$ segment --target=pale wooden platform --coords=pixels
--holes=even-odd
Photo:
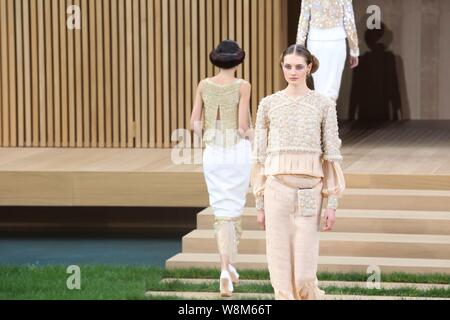
[[[0,205],[96,206],[135,206],[208,207],[208,197],[200,164],[189,164],[177,165],[171,161],[171,149],[122,149],[0,148]],[[345,159],[343,165],[349,189],[360,189],[439,190],[450,190],[450,121],[413,121],[386,124],[374,129],[357,129],[349,130],[350,126],[343,126],[341,135],[344,142],[343,153]],[[345,200],[344,207],[353,208],[373,195],[367,194],[355,200]],[[435,193],[435,210],[448,210],[437,201],[442,198],[442,193]],[[403,209],[393,204],[390,209]],[[248,206],[252,205],[250,195]],[[404,201],[414,196],[410,195]]]

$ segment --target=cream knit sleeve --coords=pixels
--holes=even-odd
[[[322,143],[323,159],[326,160],[338,161],[342,160],[341,151],[342,142],[339,136],[338,122],[337,119],[336,103],[330,99],[326,98],[327,102],[325,108],[324,115],[322,121]]]
[[[337,118],[336,103],[331,100],[327,99],[328,100],[322,123],[322,137],[323,159],[324,184],[323,193],[328,199],[328,203],[327,208],[333,209],[337,209],[338,205],[338,200],[342,195],[346,187],[344,176],[340,163],[343,159],[341,152],[342,141],[339,137],[339,131]]]
[[[256,202],[256,209],[264,209],[264,193],[266,178],[264,171],[264,164],[267,156],[268,136],[269,130],[268,107],[267,98],[263,98],[258,107],[255,129],[254,147],[253,149],[251,182]]]

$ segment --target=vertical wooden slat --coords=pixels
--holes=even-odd
[[[258,100],[265,96],[265,72],[266,66],[265,62],[266,56],[265,52],[266,38],[267,36],[265,30],[265,0],[261,1],[258,1],[258,81]]]
[[[103,21],[103,8],[104,4],[102,0],[96,0],[97,7],[96,8],[96,17],[97,27],[96,31],[97,37],[97,88],[98,110],[98,146],[102,148],[105,146],[105,102],[104,61],[103,57],[104,53]]]
[[[25,122],[24,113],[24,74],[23,33],[22,5],[22,0],[15,3],[16,6],[15,11],[16,33],[17,59],[17,124],[18,130],[17,142],[17,146],[22,147],[24,146],[25,139],[24,135],[25,131],[24,126]]]
[[[120,118],[119,109],[119,47],[118,42],[119,33],[118,10],[118,0],[111,0],[111,35],[112,43],[111,47],[112,61],[112,104],[112,125],[113,141],[112,146],[117,149],[120,145],[120,131],[119,120]]]
[[[132,10],[132,0],[127,0],[129,1],[125,1],[126,17],[126,48],[127,76],[127,125],[128,133],[127,140],[128,138],[127,145],[130,148],[134,146],[134,139],[133,112],[134,108],[133,99],[133,35],[134,37],[132,27],[133,27],[132,18],[133,11]]]
[[[37,4],[37,0],[31,0],[31,6],[30,10],[31,16],[31,47],[32,69],[32,89],[31,93],[32,99],[32,104],[31,108],[32,112],[33,130],[33,147],[38,147],[40,142],[39,137],[39,79],[38,56],[38,39]]]
[[[193,99],[194,99],[196,90],[199,80],[198,67],[197,69],[199,59],[198,48],[198,29],[199,31],[198,24],[199,19],[198,12],[198,0],[191,0],[192,4],[192,14],[191,19],[192,27],[191,34],[192,40],[191,44],[192,54],[192,66],[191,73],[192,71],[191,92],[191,99],[187,105],[187,111],[189,115],[192,111]]]
[[[46,69],[45,73],[46,77],[46,102],[47,124],[46,122],[47,130],[47,147],[54,147],[54,110],[53,81],[53,44],[52,37],[53,39],[52,28],[52,5],[51,0],[45,0],[44,4],[45,20],[45,61]]]
[[[96,20],[96,4],[97,4],[95,0],[89,0],[89,35],[90,66],[90,107],[91,115],[90,119],[91,135],[91,147],[98,147],[98,141],[97,124],[98,120],[97,113],[98,104],[97,99],[97,67],[96,69],[97,62],[96,58],[97,54],[97,40],[96,31],[97,27]]]
[[[221,28],[220,13],[221,7],[220,0],[214,0],[214,36],[213,47],[215,47],[220,43],[221,39]],[[218,72],[220,68],[215,67],[213,72]],[[208,60],[206,56],[205,58],[203,59]]]
[[[53,146],[57,147],[61,146],[61,93],[60,57],[59,56],[60,52],[59,35],[59,0],[51,0],[52,8],[52,23],[53,45],[53,77],[52,77],[54,93],[53,96],[53,103],[52,107],[53,111],[53,141],[54,139]]]
[[[222,22],[221,33],[221,39],[224,40],[229,38],[228,35],[228,0],[221,0],[221,18]]]
[[[149,52],[148,57],[149,90],[149,119],[148,117],[149,125],[149,147],[154,148],[156,144],[156,136],[155,113],[156,109],[155,98],[155,81],[156,77],[155,68],[155,34],[154,25],[155,21],[154,16],[154,0],[150,0],[147,4],[148,16],[148,48]],[[185,27],[180,23],[181,28]],[[179,55],[179,57],[183,58],[183,55]],[[180,0],[179,3],[184,1]],[[180,14],[184,14],[183,12]]]
[[[139,39],[140,41],[139,20],[139,0],[133,0],[133,49],[134,81],[134,121],[133,126],[135,138],[135,147],[140,148],[141,146],[141,125],[140,121],[141,115],[141,108],[140,85],[140,60],[139,56],[140,52],[140,46]]]
[[[172,146],[171,139],[172,132],[177,129],[177,100],[176,98],[178,94],[177,91],[177,54],[179,54],[177,50],[176,31],[176,8],[176,0],[170,0],[169,4],[170,28],[170,64],[169,63],[170,71],[170,94],[171,98],[170,111],[170,129],[168,139],[169,146],[173,147]]]
[[[273,13],[272,0],[265,0],[266,8],[266,15],[265,13],[266,21],[265,25],[266,29],[266,43],[265,47],[266,57],[265,65],[267,66],[266,69],[265,80],[266,78],[266,85],[265,95],[273,94],[273,69],[274,67],[272,63],[273,59],[272,54],[272,50],[274,42],[273,43],[274,32],[272,19],[273,19],[272,11]]]
[[[111,0],[103,0],[103,13],[104,21],[103,25],[104,37],[104,84],[105,88],[104,91],[105,101],[104,105],[105,113],[105,146],[109,148],[113,146],[112,131],[112,94],[111,59],[111,22],[110,24],[111,16],[111,12],[110,8],[111,4]]]
[[[61,67],[61,116],[62,138],[62,147],[68,147],[69,128],[68,123],[68,83],[67,60],[67,39],[66,16],[66,2],[60,2],[60,19],[59,24],[60,28],[60,45]]]
[[[3,110],[3,106],[2,83],[2,79],[1,75],[3,74],[2,71],[2,65],[1,52],[1,48],[0,51],[0,147],[4,146],[3,145],[3,137],[2,139],[3,131],[3,122],[2,118]],[[2,33],[0,29],[0,43],[2,43]],[[0,19],[1,17],[1,10],[2,12],[1,5],[0,6]],[[1,21],[0,23],[0,28],[1,26]]]
[[[126,48],[125,9],[125,5],[124,0],[118,0],[118,26],[119,30],[118,34],[119,38],[119,86],[120,120],[120,147],[124,148],[127,147],[127,125],[126,116],[127,106],[126,108],[127,101],[126,92],[127,88],[126,69]]]
[[[46,82],[45,73],[45,37],[44,22],[45,18],[44,11],[44,0],[38,0],[37,8],[38,12],[38,18],[37,16],[38,26],[38,77],[39,81],[38,85],[39,89],[39,109],[40,147],[47,147],[47,129],[46,112],[47,114],[46,105],[46,91],[45,80]]]
[[[67,29],[67,50],[68,72],[68,106],[69,114],[68,118],[69,122],[69,147],[76,147],[76,115],[75,111],[76,107],[75,94],[76,94],[75,79],[75,62],[75,35],[76,29]],[[73,0],[69,0],[66,5],[68,6],[73,4]]]
[[[162,37],[161,33],[162,31],[162,15],[161,2],[166,0],[155,0],[155,10],[154,14],[155,20],[155,45],[156,55],[155,53],[156,79],[156,147],[161,149],[163,138],[163,114],[162,107],[163,102],[162,91]],[[189,64],[191,63],[189,60]]]
[[[169,37],[167,36],[169,33],[169,8],[167,0],[163,0],[162,5],[162,25],[163,39],[162,43],[163,61],[163,120],[163,129],[164,133],[163,138],[163,144],[164,148],[169,147],[170,132],[169,127],[170,129],[170,94],[169,63],[170,63],[169,58],[170,53],[169,50]]]
[[[32,105],[31,74],[31,49],[30,26],[30,7],[29,0],[25,0],[22,2],[23,6],[23,34],[24,42],[23,40],[24,48],[24,85],[25,121],[25,147],[32,147]]]
[[[2,40],[5,45],[0,46],[0,55],[2,69],[1,71],[2,99],[2,111],[2,147],[9,147],[9,116],[8,85],[8,65],[9,67],[8,58],[7,35],[8,30],[7,27],[7,4],[4,0],[0,2],[0,31]]]
[[[185,98],[184,103],[185,107],[186,123],[190,122],[190,117],[191,113],[188,107],[192,102],[192,97],[191,93],[192,83],[192,49],[191,26],[191,0],[184,0],[185,22],[184,26],[185,36],[184,38],[185,42],[184,46],[185,50],[185,82],[184,80],[185,88]]]
[[[1,45],[0,47],[0,147],[4,146],[3,145],[3,137],[2,139],[3,131],[3,121],[2,117],[3,111],[3,100],[2,89],[3,83],[1,74],[2,75],[3,74],[2,69],[3,66],[1,50]],[[3,42],[2,38],[3,35],[0,29],[0,44]],[[0,20],[2,17],[2,12],[1,3],[0,6]],[[1,20],[0,22],[0,28],[2,27]]]
[[[184,43],[184,2],[179,0],[177,2],[177,36],[178,44],[177,42],[178,50],[177,70],[178,82],[178,91],[177,95],[178,99],[177,107],[178,111],[178,129],[187,128],[187,124],[185,122],[184,108],[185,106],[184,67],[184,56],[183,51],[186,50]]]
[[[250,81],[250,26],[250,0],[243,0],[243,17],[244,21],[243,34],[244,39],[243,42],[243,48],[246,53],[246,59],[244,63],[244,78],[248,81]]]
[[[243,46],[243,14],[242,7],[243,5],[242,0],[236,0],[236,37],[235,39],[242,48]],[[237,76],[240,78],[244,77],[243,76],[243,65],[239,66]]]
[[[273,14],[274,23],[273,27],[274,31],[273,55],[274,74],[273,79],[274,77],[274,91],[280,90],[280,75],[279,58],[282,52],[280,47],[281,27],[281,8],[282,4],[277,0],[273,0],[273,8],[274,16]]]
[[[229,4],[228,12],[229,16],[229,33],[228,35],[229,39],[236,39],[236,34],[235,36],[236,28],[236,15],[235,4],[235,0],[228,0]]]
[[[140,30],[141,38],[141,80],[142,104],[141,102],[142,110],[142,115],[140,120],[141,126],[141,148],[148,148],[148,83],[148,46],[147,42],[148,38],[147,33],[147,24],[149,23],[149,19],[147,15],[147,4],[148,4],[146,0],[140,0],[140,24],[141,32]],[[151,16],[150,19],[154,19]]]
[[[15,22],[14,11],[14,4],[15,0],[8,0],[8,43],[9,59],[8,57],[9,69],[9,133],[10,137],[9,146],[13,147],[17,147],[17,129],[16,122],[17,116],[16,93],[16,57],[15,34],[15,27],[14,20]]]
[[[60,39],[59,16],[60,11],[59,6],[60,0],[52,0],[52,15],[53,49],[53,73],[54,101],[54,141],[55,139],[54,147],[61,147],[61,106],[62,108],[61,99],[61,79],[60,66],[61,68],[60,59]]]
[[[207,65],[211,62],[204,57],[207,57],[207,50],[206,46],[208,29],[206,20],[206,4],[208,0],[199,0],[199,16],[204,18],[199,20],[199,39],[198,37],[199,45],[199,56],[201,57],[199,60],[199,75],[200,79],[205,79],[207,76]]]
[[[75,53],[75,97],[76,131],[76,147],[83,147],[83,86],[83,80],[82,75],[83,71],[82,60],[82,46],[81,33],[85,25],[85,21],[81,20],[81,30],[77,29],[73,31],[74,35]],[[80,7],[81,3],[80,0],[75,0],[74,4]],[[82,18],[82,12],[80,12],[80,18]]]
[[[210,0],[205,1],[207,5],[206,7],[207,15],[206,19],[207,23],[206,33],[207,37],[207,53],[211,52],[213,50],[214,46],[214,32],[213,11],[213,7],[214,1]],[[207,63],[207,76],[210,77],[214,75],[214,67],[211,63]],[[202,59],[206,60],[206,57],[199,56],[201,60]],[[198,18],[203,19],[205,19],[199,16],[198,16],[195,21],[199,20],[198,19]],[[197,42],[192,42],[195,43]]]
[[[93,22],[88,19],[89,15],[88,8],[88,0],[82,0],[81,4],[82,18],[82,28],[81,32],[82,42],[82,73],[83,115],[82,125],[83,129],[83,147],[90,147],[91,143],[90,142],[90,81],[89,74],[90,70],[89,43],[89,36],[90,24]]]
[[[257,19],[258,15],[258,4],[259,0],[252,0],[251,5],[251,78],[252,88],[251,99],[252,109],[253,114],[256,114],[257,107],[259,103],[258,94],[259,83],[258,82],[258,21]]]

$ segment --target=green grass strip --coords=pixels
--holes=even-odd
[[[381,282],[406,283],[441,284],[450,284],[450,275],[444,274],[418,274],[396,273],[391,273],[389,274],[381,274]],[[164,278],[197,279],[218,279],[220,275],[220,271],[217,269],[194,269],[184,269],[164,270],[163,274]],[[362,282],[366,282],[369,276],[368,274],[358,273],[323,273],[318,273],[318,279],[321,281],[341,281]],[[269,275],[268,271],[252,270],[239,270],[240,276],[241,279],[254,280],[269,280]]]
[[[177,281],[173,283],[160,283],[163,278],[202,278],[218,280],[220,274],[218,270],[203,270],[197,269],[175,270],[166,270],[154,267],[124,266],[81,265],[81,290],[71,290],[67,288],[66,282],[70,274],[66,273],[67,266],[0,266],[0,299],[29,299],[38,300],[42,299],[81,300],[137,300],[148,299],[144,296],[146,291],[188,291],[217,292],[219,286],[218,281],[208,284],[187,284]],[[426,290],[408,289],[370,290],[363,288],[333,288],[326,289],[328,294],[335,292],[342,294],[349,292],[366,295],[375,292],[379,294],[433,297],[449,297],[449,289],[436,289]],[[425,283],[432,284],[450,284],[450,275],[414,275],[397,273],[382,275],[382,282]],[[366,281],[368,275],[362,274],[337,274],[321,273],[318,278],[323,281]],[[241,284],[235,288],[237,293],[274,293],[271,285],[251,284]],[[265,280],[269,279],[267,271],[256,271],[240,270],[241,279],[258,280]]]

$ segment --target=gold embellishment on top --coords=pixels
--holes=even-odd
[[[207,144],[214,144],[222,146],[231,146],[240,142],[240,137],[238,131],[238,123],[240,92],[241,80],[226,85],[217,84],[208,79],[203,83],[202,92],[202,98],[204,103],[205,113],[205,133],[203,138]],[[218,113],[220,116],[220,120],[217,120]]]

